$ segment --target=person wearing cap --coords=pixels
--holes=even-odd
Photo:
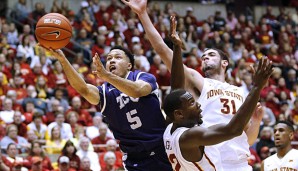
[[[70,161],[68,157],[66,156],[62,156],[61,158],[60,156],[58,168],[53,171],[77,171],[74,169],[70,168],[69,163]]]

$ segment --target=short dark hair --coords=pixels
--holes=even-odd
[[[278,121],[275,125],[282,123],[280,124],[286,124],[289,129],[293,132],[294,132],[294,129],[293,124],[288,121]]]
[[[167,116],[172,120],[174,120],[174,111],[181,108],[182,106],[182,102],[180,98],[182,95],[186,93],[186,90],[182,89],[178,89],[174,90],[169,94],[165,97],[164,102],[164,110]]]
[[[228,62],[228,66],[226,68],[225,73],[227,71],[230,66],[230,60],[228,54],[221,50],[216,48],[206,48],[204,51],[204,52],[211,49],[217,51],[220,56],[221,60],[227,60]]]
[[[129,59],[131,64],[132,64],[132,66],[131,70],[133,70],[134,66],[134,55],[127,49],[121,46],[115,46],[111,48],[110,51],[115,50],[115,49],[122,50]]]

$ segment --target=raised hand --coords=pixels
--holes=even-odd
[[[100,58],[98,54],[96,53],[93,57],[93,62],[95,65],[96,66],[96,70],[93,70],[92,73],[97,76],[103,79],[104,79],[105,75],[106,76],[108,72],[104,67],[101,61],[100,62]]]
[[[253,116],[252,114],[252,119],[255,120],[261,121],[263,118],[265,111],[264,107],[262,106],[260,102],[258,102],[255,110]]]
[[[253,78],[253,82],[255,86],[261,89],[265,86],[269,78],[273,72],[272,63],[269,59],[265,57],[265,59],[263,56],[259,62],[258,66]]]
[[[122,2],[131,8],[133,12],[134,12],[138,15],[142,14],[140,13],[146,12],[147,8],[147,0],[121,0]]]
[[[179,36],[176,31],[176,25],[177,27],[176,18],[175,16],[171,16],[170,19],[170,36],[171,40],[174,44],[180,46],[178,47],[182,47],[182,42]]]

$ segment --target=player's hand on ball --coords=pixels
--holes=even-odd
[[[95,64],[96,68],[97,69],[91,72],[95,75],[96,75],[101,78],[104,79],[104,78],[107,74],[108,73],[104,67],[101,61],[100,62],[100,58],[98,54],[96,53],[93,57],[93,63]]]
[[[50,52],[51,56],[50,58],[59,60],[60,61],[64,59],[66,59],[66,58],[62,50],[58,49],[56,50],[50,49],[38,43],[37,46],[38,46],[49,52]]]

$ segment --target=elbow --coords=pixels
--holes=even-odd
[[[242,129],[240,128],[236,128],[238,129],[234,129],[233,133],[234,137],[240,136],[243,132],[243,127]]]

